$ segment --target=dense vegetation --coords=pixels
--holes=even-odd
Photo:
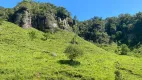
[[[142,11],[134,15],[126,14],[122,14],[117,17],[111,17],[104,19],[100,17],[95,17],[89,20],[83,21],[78,21],[75,15],[73,19],[70,13],[63,7],[58,7],[50,3],[46,3],[36,2],[32,0],[23,0],[22,2],[18,3],[18,5],[13,8],[6,8],[0,7],[0,80],[124,80],[142,80],[142,47],[141,43],[142,39],[142,28],[141,30],[142,22]]]
[[[69,12],[63,7],[57,7],[52,4],[48,3],[43,3],[26,0],[23,0],[23,1],[19,3],[16,7],[10,9],[4,8],[0,8],[0,18],[1,18],[14,23],[22,27],[23,27],[25,23],[27,27],[28,26],[33,27],[35,28],[42,31],[46,31],[48,29],[53,29],[51,28],[56,27],[58,26],[63,29],[67,27],[69,25],[67,25],[68,23],[71,28],[73,25],[73,21],[71,17]]]
[[[113,42],[117,43],[119,45],[125,44],[130,47],[129,48],[133,49],[135,47],[139,47],[141,43],[142,40],[141,33],[142,28],[141,30],[142,20],[141,22],[142,17],[142,13],[140,12],[135,15],[125,14],[121,14],[117,17],[111,17],[104,19],[103,19],[100,17],[95,17],[89,20],[83,21],[82,22],[78,21],[76,15],[72,20],[70,13],[65,8],[61,7],[54,6],[54,5],[49,3],[45,3],[35,2],[31,0],[23,0],[23,1],[19,3],[16,7],[12,8],[11,9],[7,8],[0,7],[0,18],[4,19],[19,25],[20,26],[27,22],[24,20],[22,15],[26,15],[24,14],[23,14],[26,9],[29,13],[28,17],[30,18],[32,18],[28,20],[32,22],[28,24],[33,27],[34,27],[39,30],[46,31],[48,30],[46,29],[51,29],[57,24],[58,27],[62,29],[72,30],[71,29],[80,36],[85,38],[86,40],[91,41],[95,43],[104,44],[109,44]],[[51,25],[54,24],[55,22],[55,25]],[[32,4],[32,8],[31,6]],[[64,21],[65,19],[65,23]]]
[[[131,16],[133,15],[127,14],[122,14],[117,17],[112,17],[104,19],[97,17],[95,17],[89,20],[81,22],[78,26],[79,26],[80,33],[78,34],[88,40],[92,40],[93,42],[100,43],[110,43],[114,42],[118,44],[118,45],[125,44],[126,44],[131,48],[135,47],[140,45],[142,40],[141,41],[142,37],[141,39],[142,35],[141,34],[142,30],[141,27],[142,23],[141,18],[142,20],[142,13],[141,12],[137,13],[138,14]]]

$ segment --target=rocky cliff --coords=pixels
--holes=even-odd
[[[13,7],[14,12],[11,15],[13,16],[10,16],[9,21],[14,23],[22,27],[23,28],[28,28],[33,27],[37,29],[42,31],[46,31],[48,29],[61,28],[59,29],[71,30],[71,29],[73,25],[73,21],[70,14],[69,13],[65,8],[61,7],[57,7],[49,3],[45,3],[29,2],[24,1],[20,3],[14,8]]]

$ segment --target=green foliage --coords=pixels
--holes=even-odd
[[[115,71],[115,80],[123,80],[122,75],[120,72],[121,71],[116,70],[118,71]]]
[[[35,31],[32,31],[27,34],[29,34],[29,38],[32,40],[36,39],[37,38],[36,33]]]
[[[43,34],[44,38],[44,40],[47,40],[49,37],[49,32],[48,34],[47,32]]]
[[[11,9],[9,9],[1,7],[0,10],[0,19],[4,20],[8,20],[10,16],[11,12],[12,13]]]
[[[96,44],[97,46],[107,51],[112,53],[116,53],[119,54],[120,53],[119,50],[120,52],[119,47],[116,43],[112,42],[114,43],[108,44]]]
[[[54,35],[56,33],[60,30],[58,29],[56,29],[52,31],[51,29],[47,29],[49,30],[45,30],[47,31],[43,33],[44,38],[42,39],[44,40],[48,40],[51,36],[54,32]]]
[[[85,80],[83,79],[89,80],[93,79],[100,80],[121,80],[123,75],[123,79],[130,80],[142,80],[141,75],[142,77],[141,68],[142,64],[142,59],[141,57],[142,51],[141,47],[135,47],[133,46],[141,45],[142,41],[142,11],[133,16],[129,14],[122,14],[117,17],[112,17],[105,20],[99,17],[95,17],[89,20],[81,22],[77,21],[77,18],[71,19],[70,14],[65,8],[61,7],[57,7],[50,3],[46,3],[30,2],[33,0],[25,0],[20,3],[15,7],[10,9],[6,8],[0,7],[0,23],[3,22],[0,26],[0,80],[7,80],[11,79],[16,80],[25,80],[29,79],[34,80],[38,79],[45,80],[43,79],[51,80],[49,79],[56,80],[60,79],[67,80]],[[79,37],[74,36],[72,32],[61,31],[57,28],[49,28],[48,21],[56,22],[56,21],[59,16],[62,20],[66,18],[75,33],[89,41],[93,41],[95,43],[99,43],[99,48],[93,44]],[[39,30],[45,31],[47,29],[52,30],[48,32],[55,34],[49,34],[53,37],[48,39],[49,35],[48,34],[32,29],[26,30],[19,27],[11,23],[4,21],[5,20],[15,23],[19,25],[22,24],[23,15],[25,8],[31,14],[32,22],[32,26]],[[68,65],[64,65],[55,63],[62,59],[67,59],[62,53],[66,52],[67,57],[71,60],[77,59],[79,57],[78,61],[82,62],[81,66],[77,67],[73,67]],[[131,56],[122,56],[113,54],[115,50],[119,55],[119,53],[123,55],[127,55],[130,50],[129,50],[128,46],[133,47],[135,51],[131,52]],[[116,71],[116,69],[114,65],[117,60],[120,65],[120,70]],[[115,42],[121,47],[115,45],[110,45],[106,44],[111,40]],[[56,53],[59,55],[56,57],[51,56],[51,53]],[[47,41],[42,41],[41,38],[44,36]],[[61,27],[63,30],[63,23],[58,23]],[[72,45],[68,46],[71,40]],[[88,53],[83,55],[82,57],[83,52]],[[43,51],[48,50],[47,53]],[[29,37],[32,41],[28,40]],[[79,45],[75,44],[79,43]],[[65,61],[67,60],[62,60]]]
[[[73,19],[73,24],[76,25],[78,24],[77,16],[74,16]]]
[[[77,34],[79,34],[79,29],[77,25],[73,25],[73,32]]]
[[[62,29],[64,29],[64,25],[63,22],[59,22],[59,27]]]
[[[78,57],[79,57],[83,55],[83,51],[80,47],[79,49],[79,46],[78,46],[74,44],[75,45],[71,45],[67,47],[64,53],[66,53],[67,57],[72,61]]]
[[[35,0],[22,0],[26,2],[31,2]]]
[[[27,22],[26,23],[39,30],[44,31],[46,30],[44,29],[50,29],[54,27],[58,27],[58,24],[60,24],[57,19],[60,18],[63,20],[63,19],[67,19],[68,24],[71,26],[73,26],[73,21],[71,17],[69,12],[63,7],[58,7],[50,3],[46,3],[38,2],[31,0],[23,0],[23,1],[17,4],[18,5],[13,8],[9,9],[5,8],[7,9],[3,9],[2,7],[2,11],[0,8],[0,16],[2,15],[4,18],[5,19],[16,24],[20,26],[23,26],[23,22],[24,24],[26,20]],[[31,19],[31,23],[27,21],[27,18],[28,18],[30,22],[30,18]],[[27,16],[25,16],[26,14]],[[24,18],[26,17],[26,19]],[[54,25],[55,23],[55,26]]]
[[[121,55],[127,55],[130,50],[126,44],[122,44],[121,47]]]
[[[45,32],[48,33],[53,34],[59,32],[57,31],[61,31],[61,29],[57,28],[53,28],[49,29],[46,29]]]
[[[109,37],[107,33],[105,31],[105,27],[104,23],[106,23],[101,19],[103,18],[95,17],[91,19],[78,25],[80,30],[79,34],[80,36],[85,38],[87,40],[91,40],[96,43],[101,43],[99,44],[105,43],[105,44],[109,43]]]
[[[22,26],[23,22],[24,11],[28,8],[24,7],[20,7],[16,12],[15,10],[14,16],[13,14],[12,18],[15,24]]]
[[[86,21],[80,22],[79,23],[77,26],[79,27],[79,36],[83,37],[87,40],[89,41],[93,41],[94,43],[98,43],[103,44],[101,43],[106,43],[111,42],[109,43],[116,42],[116,43],[120,42],[122,43],[117,45],[125,44],[130,47],[132,48],[137,45],[139,44],[137,43],[141,43],[142,39],[142,32],[141,34],[142,30],[141,28],[142,24],[142,22],[141,18],[142,20],[141,14],[142,16],[142,12],[140,12],[138,13],[137,14],[133,16],[129,14],[121,14],[117,17],[111,17],[107,18],[104,20],[98,17],[95,17],[91,19]]]
[[[59,16],[62,20],[65,19],[65,18],[70,16],[70,13],[63,7],[58,7],[57,10],[57,14],[56,14],[58,18]]]
[[[114,49],[114,45],[106,51],[104,49],[100,48],[93,44],[79,37],[76,38],[79,44],[78,46],[82,49],[85,54],[81,57],[79,58],[75,58],[78,60],[73,62],[79,62],[82,64],[78,66],[74,66],[63,64],[61,64],[57,63],[61,60],[64,61],[68,63],[70,61],[65,59],[68,58],[63,54],[65,50],[74,36],[74,33],[66,31],[59,31],[56,33],[51,35],[54,39],[50,38],[46,41],[41,40],[42,37],[43,39],[43,32],[37,30],[33,28],[29,29],[23,29],[16,25],[9,22],[3,21],[3,23],[0,27],[0,76],[0,80],[7,80],[11,79],[16,80],[37,80],[35,79],[44,80],[46,79],[49,80],[94,80],[92,79],[99,80],[115,80],[115,71],[117,70],[115,66],[116,61],[118,62],[121,75],[122,75],[124,80],[142,80],[142,74],[141,70],[142,62],[142,57],[136,58],[138,57],[130,56],[123,56],[117,55],[112,52],[107,52],[109,51],[113,49]],[[36,40],[30,41],[28,33],[32,31],[36,32],[37,36]],[[50,55],[55,52],[58,55],[55,57]]]
[[[0,18],[0,25],[2,25],[3,21],[4,20]]]
[[[116,43],[120,41],[122,44],[126,44],[130,47],[133,47],[142,42],[142,28],[141,30],[142,22],[142,12],[136,13],[135,15],[125,14],[121,14],[117,17],[111,17],[104,19],[103,19],[99,17],[94,17],[91,19],[84,21],[80,22],[78,21],[76,15],[72,20],[70,13],[63,7],[58,7],[52,4],[48,3],[42,3],[31,0],[23,0],[22,2],[18,3],[16,7],[12,8],[6,8],[0,7],[0,18],[4,19],[2,20],[7,20],[21,26],[23,23],[23,15],[25,8],[30,14],[32,26],[33,27],[39,30],[44,31],[46,30],[44,29],[50,29],[51,27],[51,25],[49,24],[55,23],[59,24],[60,28],[64,30],[64,26],[62,22],[57,22],[58,18],[61,18],[62,20],[67,19],[68,24],[72,27],[74,32],[85,39],[89,41],[93,41],[95,43],[100,43],[100,44],[112,42],[116,42]],[[50,30],[54,31],[53,29]]]
[[[77,39],[77,35],[75,35],[71,41],[72,44],[78,44],[77,40],[75,39]]]

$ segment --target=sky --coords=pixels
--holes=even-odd
[[[44,2],[49,2],[56,5],[56,6],[60,6],[65,7],[70,13],[71,11],[72,16],[77,16],[78,20],[82,20],[81,21],[89,19],[95,16],[101,17],[104,18],[115,16],[117,16],[122,13],[128,13],[133,15],[134,14],[141,11],[142,13],[142,0],[37,0],[35,1]],[[0,6],[2,6],[6,8],[11,8],[15,6],[19,2],[23,0],[1,0],[0,2]]]

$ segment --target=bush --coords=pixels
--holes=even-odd
[[[116,70],[118,71],[115,71],[115,80],[122,80],[122,76],[120,72],[121,71]]]
[[[76,41],[77,35],[75,35],[71,41],[72,44],[78,44],[77,39]]]
[[[69,61],[72,61],[78,57],[79,57],[83,55],[83,50],[78,47],[80,46],[78,46],[74,44],[75,45],[71,45],[67,47],[64,53],[66,53],[67,57],[71,60]]]
[[[127,55],[127,54],[129,51],[130,50],[126,44],[122,44],[121,47],[121,55]]]
[[[48,33],[49,33],[53,34],[59,32],[57,31],[62,31],[58,28],[53,28],[49,29],[46,29],[45,32]]]
[[[37,38],[36,33],[37,32],[32,31],[28,33],[31,40],[33,40]]]
[[[3,21],[4,20],[0,18],[0,25],[2,25]]]
[[[46,33],[43,34],[44,38],[44,40],[47,40],[49,38],[50,34],[46,32]]]

